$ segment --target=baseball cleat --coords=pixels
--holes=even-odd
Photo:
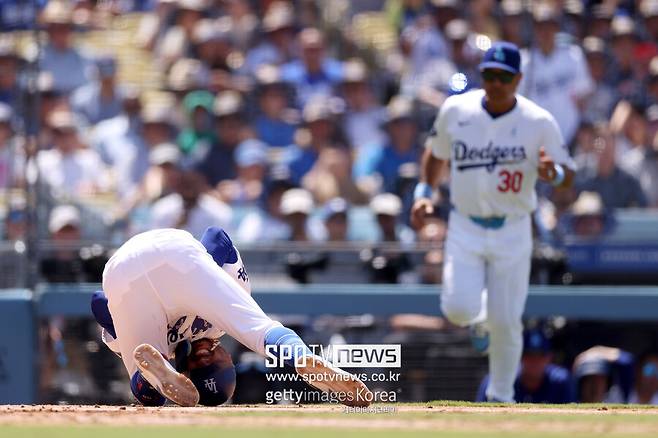
[[[297,373],[302,376],[303,380],[313,387],[324,392],[334,394],[340,402],[347,406],[354,407],[365,407],[369,406],[374,398],[373,394],[362,381],[352,374],[333,366],[319,356],[306,356],[301,359],[296,367]]]
[[[141,344],[133,351],[133,356],[137,367],[145,379],[152,385],[164,396],[175,403],[181,406],[191,407],[197,405],[199,400],[199,393],[192,381],[182,374],[177,372],[173,367],[162,355],[159,351],[149,344]]]

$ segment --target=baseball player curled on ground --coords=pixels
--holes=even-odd
[[[488,350],[489,358],[490,380],[486,393],[488,400],[513,402],[513,387],[522,351],[522,316],[528,291],[532,245],[531,214],[536,207],[535,185],[538,178],[558,187],[567,187],[573,182],[575,166],[555,120],[547,111],[515,92],[521,79],[519,49],[511,43],[497,41],[485,54],[479,67],[482,78],[483,89],[449,97],[442,106],[427,141],[421,164],[421,178],[414,194],[415,201],[411,213],[412,224],[417,228],[423,225],[425,217],[433,213],[433,189],[439,182],[444,163],[450,162],[450,193],[451,209],[445,250],[441,307],[445,316],[456,325],[485,327]]]
[[[103,329],[103,340],[111,350],[120,355],[131,380],[131,389],[136,399],[146,406],[161,406],[168,399],[182,406],[206,405],[215,406],[225,402],[232,396],[236,382],[235,368],[230,355],[219,343],[219,338],[226,333],[256,353],[280,355],[279,360],[294,368],[304,381],[349,406],[368,407],[373,395],[358,378],[333,366],[322,358],[313,354],[296,333],[268,317],[251,296],[251,286],[240,255],[227,234],[221,228],[209,227],[199,242],[186,231],[174,229],[159,229],[136,235],[121,246],[107,263],[103,275],[103,290],[93,295],[91,306],[93,314]],[[175,366],[170,363],[170,359],[175,359]]]

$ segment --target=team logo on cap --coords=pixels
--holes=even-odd
[[[216,386],[216,383],[215,378],[209,378],[211,379],[206,379],[204,380],[204,384],[205,388],[212,392],[216,394],[218,393]]]
[[[505,62],[505,55],[503,50],[501,47],[497,47],[499,48],[496,48],[493,54],[494,59],[500,62]]]

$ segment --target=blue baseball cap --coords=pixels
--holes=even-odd
[[[479,65],[479,70],[482,71],[489,68],[501,69],[514,74],[520,73],[521,59],[519,49],[515,44],[509,42],[501,41],[493,43],[491,47],[484,54],[482,61]]]
[[[523,335],[523,354],[532,353],[537,353],[546,354],[551,351],[551,346],[550,342],[546,336],[544,335],[542,331],[535,329],[525,331]]]

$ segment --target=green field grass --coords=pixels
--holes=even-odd
[[[235,438],[267,438],[290,437],[294,438],[409,437],[472,438],[476,437],[499,438],[555,438],[578,437],[645,438],[658,436],[658,409],[633,406],[573,405],[501,405],[443,402],[423,404],[398,404],[396,413],[346,413],[342,408],[333,406],[275,407],[258,406],[254,408],[228,407],[214,410],[165,408],[160,410],[132,408],[118,412],[112,409],[84,407],[82,412],[61,411],[49,412],[52,423],[40,417],[40,412],[6,413],[0,414],[0,438],[103,438],[128,437],[151,438],[179,438],[183,437],[204,438],[228,437]],[[146,420],[159,423],[140,425]]]

